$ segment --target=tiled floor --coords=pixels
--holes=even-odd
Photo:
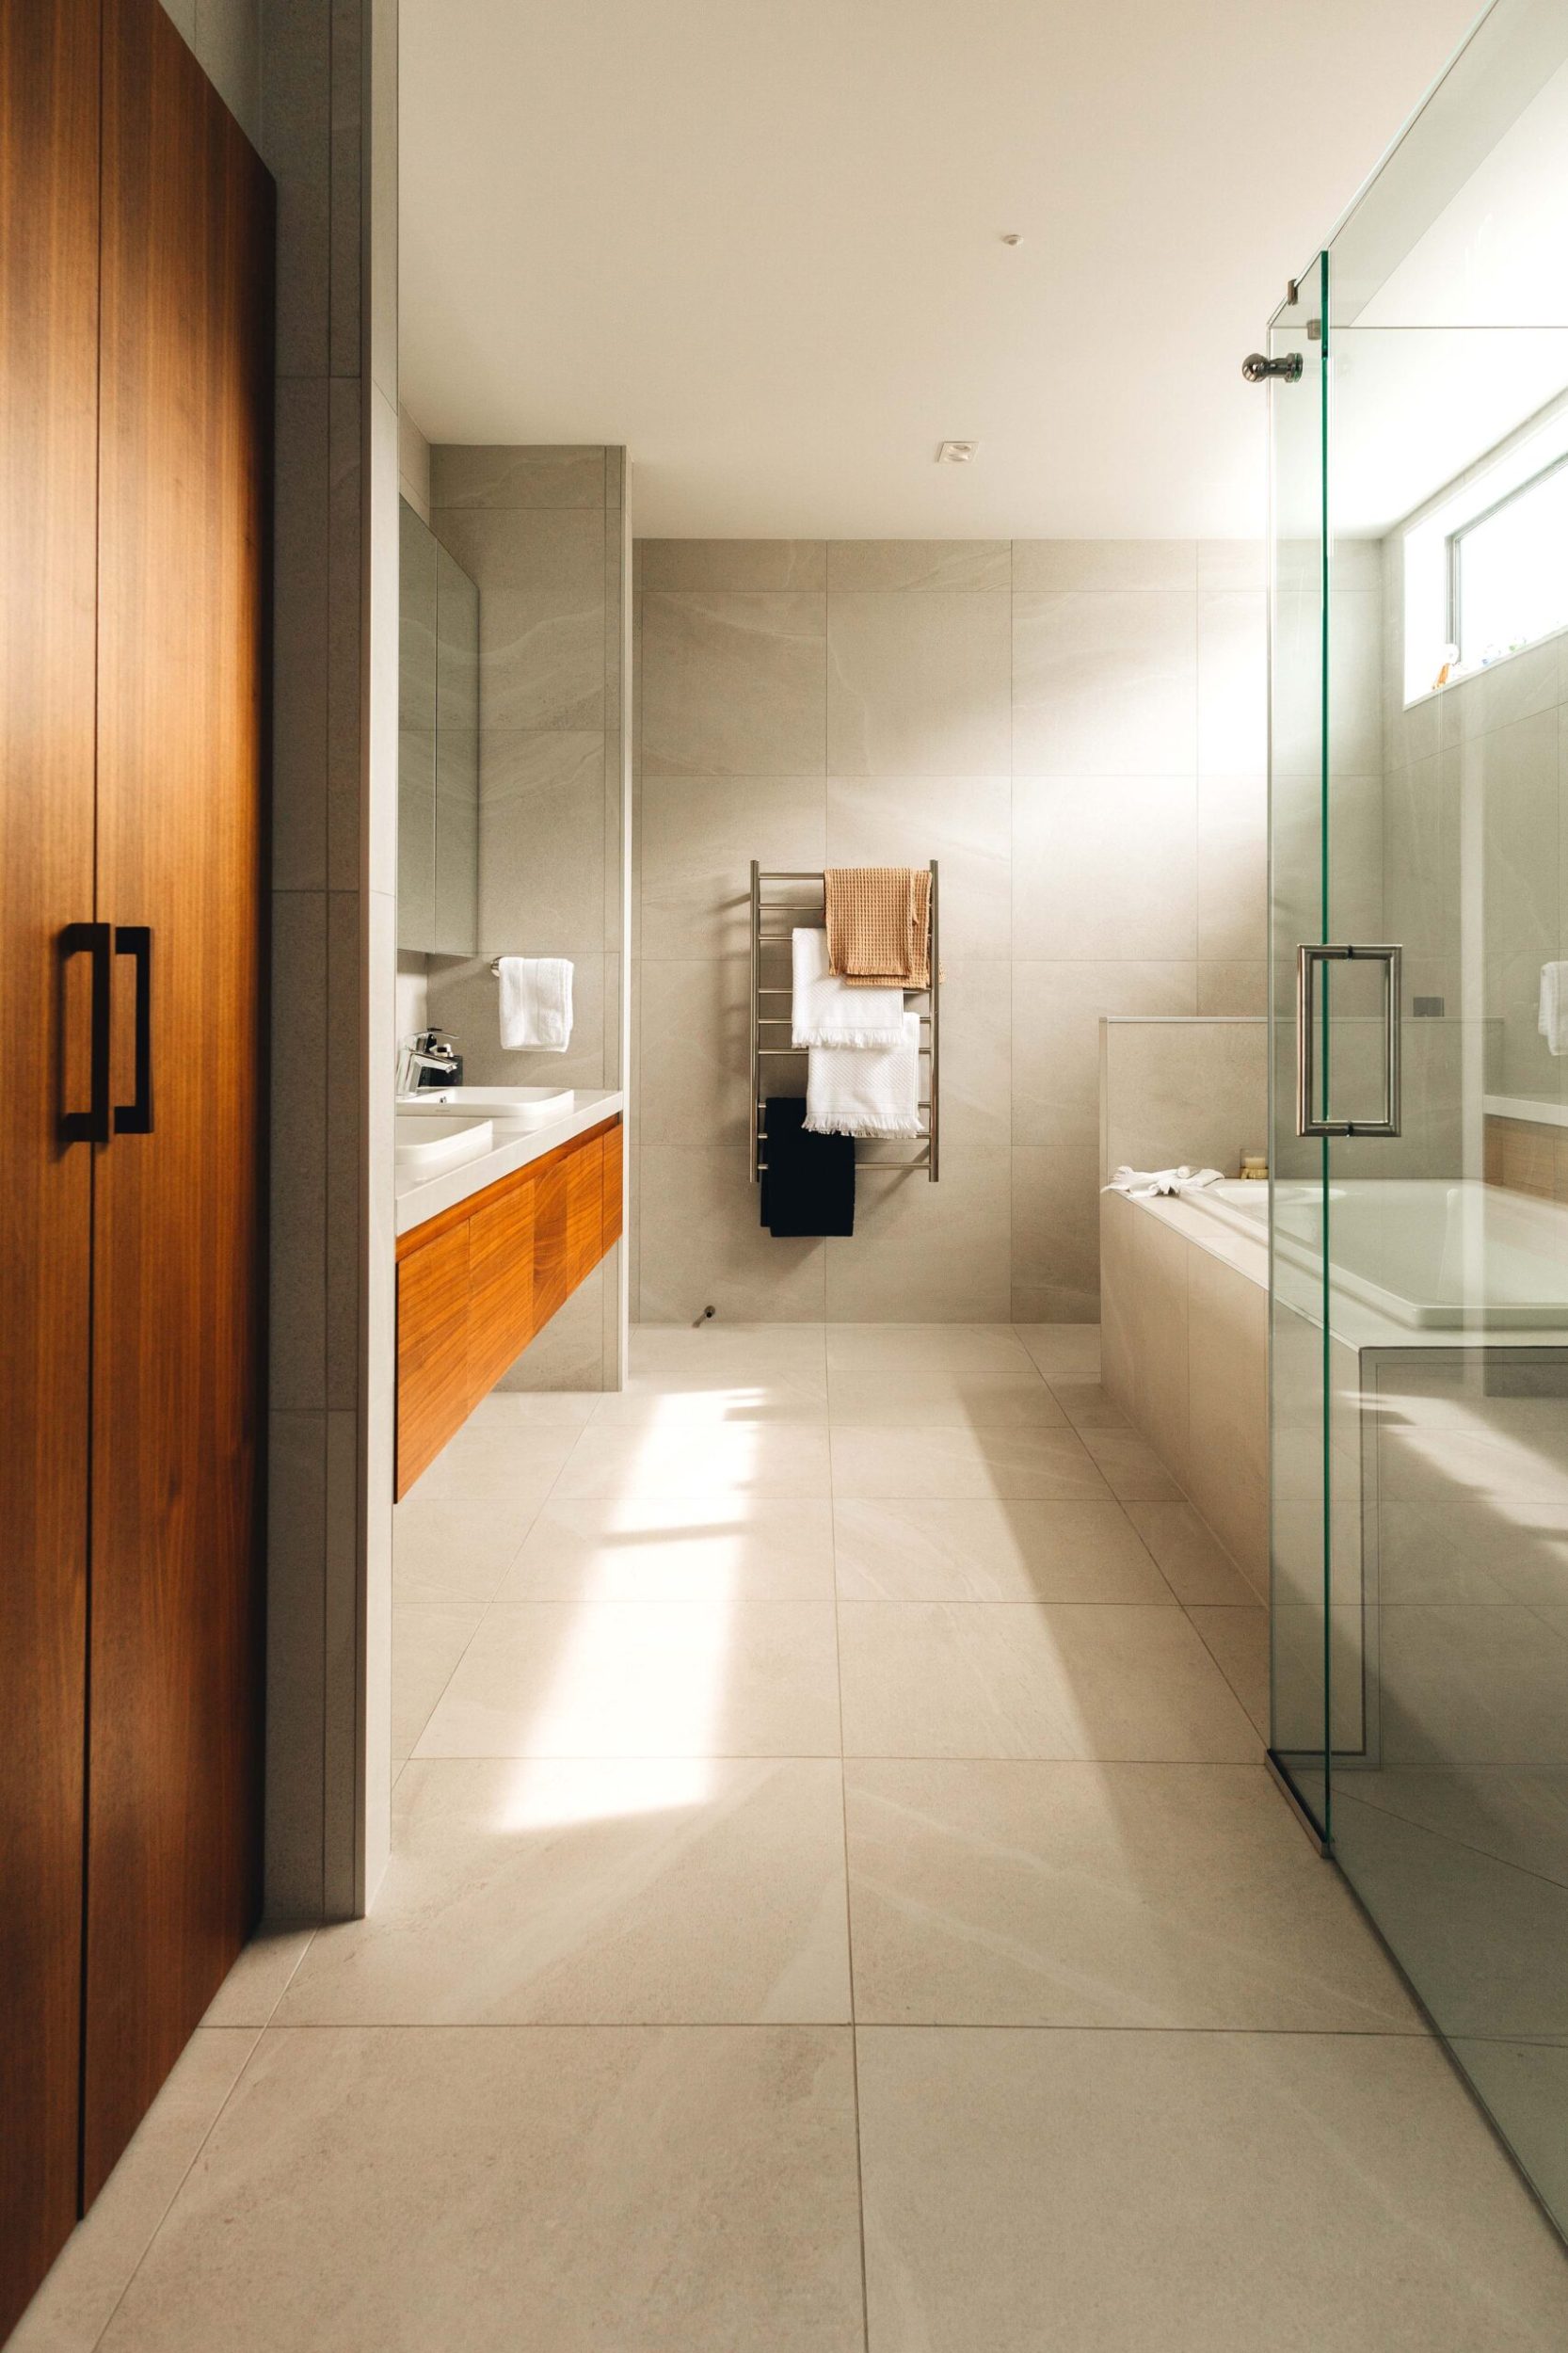
[[[1334,1874],[1304,1839],[1261,1763],[1268,1682],[1263,1611],[1098,1385],[1096,1334],[1081,1329],[792,1327],[642,1331],[624,1397],[493,1397],[398,1514],[393,1861],[369,1922],[261,1940],[248,1953],[15,2340],[20,2353],[1463,2353],[1568,2342],[1568,2265]],[[1495,2064],[1541,2077],[1543,2052],[1496,2043]]]

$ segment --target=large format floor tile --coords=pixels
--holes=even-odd
[[[465,2353],[729,2353],[753,2345],[787,2353],[855,2353],[862,2344],[853,2071],[847,2028],[275,2030],[264,2038],[103,2341],[112,2353],[422,2353],[459,2345]]]
[[[856,2037],[872,2353],[1546,2353],[1568,2337],[1568,2263],[1437,2048],[1417,2037],[871,2028]]]
[[[843,1598],[864,1600],[1036,1601],[1171,1604],[1175,1597],[1118,1504],[1112,1500],[1080,1501],[894,1500],[844,1497],[833,1505],[839,1592]]]
[[[371,1919],[321,1930],[277,2015],[276,2024],[575,2024],[837,2022],[850,2017],[840,1773],[836,1760],[633,1759],[415,1762],[400,1776],[393,1798],[392,1859]]]
[[[857,2020],[863,2023],[1224,2027],[1424,2031],[1416,2012],[1341,1881],[1301,1835],[1262,1767],[868,1761],[845,1769]]]
[[[826,1362],[830,1374],[863,1369],[894,1370],[1027,1369],[1032,1359],[1010,1324],[946,1324],[829,1323],[825,1334]]]
[[[1253,1763],[1260,1754],[1256,1735],[1182,1612],[1161,1608],[842,1602],[839,1608],[845,1756],[1042,1758]]]
[[[507,1501],[426,1500],[415,1495],[398,1505],[393,1515],[393,1598],[396,1603],[487,1603],[520,1548],[538,1507]]]
[[[687,1423],[666,1427],[595,1424],[581,1434],[553,1488],[558,1499],[712,1494],[786,1497],[825,1497],[830,1492],[827,1430],[805,1425],[713,1426]]]
[[[831,1433],[833,1490],[836,1497],[885,1498],[1103,1499],[1110,1493],[1080,1438],[1067,1428],[904,1428],[838,1426]]]
[[[578,1441],[581,1424],[506,1423],[492,1417],[462,1427],[421,1477],[413,1492],[421,1501],[510,1502],[521,1508],[543,1500]]]
[[[408,1757],[485,1613],[482,1603],[398,1603],[392,1610],[392,1753],[394,1764]]]
[[[1066,1416],[1049,1387],[1031,1366],[1020,1364],[1012,1368],[879,1369],[867,1368],[830,1371],[828,1381],[829,1414],[834,1423],[974,1429],[1066,1426]]]
[[[611,1602],[497,1605],[488,1613],[417,1746],[417,1756],[574,1756],[833,1755],[839,1751],[839,1703],[832,1603],[746,1600],[732,1604]]]
[[[1048,1381],[1062,1380],[1098,1383],[1101,1368],[1101,1336],[1098,1324],[1022,1324],[1014,1326],[1016,1336]]]
[[[831,1599],[833,1594],[833,1512],[828,1499],[707,1496],[550,1501],[542,1509],[495,1598],[499,1600],[632,1600]]]

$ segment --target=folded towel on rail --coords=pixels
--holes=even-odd
[[[1202,1189],[1222,1180],[1222,1172],[1211,1167],[1194,1171],[1184,1165],[1153,1172],[1137,1171],[1126,1165],[1117,1168],[1104,1191],[1118,1191],[1133,1198],[1176,1195]]]
[[[563,958],[499,958],[501,1044],[507,1050],[565,1051],[569,1045],[572,1026],[572,963]]]
[[[854,1144],[847,1136],[806,1133],[804,1098],[769,1096],[765,1099],[760,1219],[775,1238],[810,1238],[853,1236],[856,1183]]]
[[[860,1048],[901,1046],[904,1038],[904,1001],[901,988],[850,990],[843,980],[829,972],[826,935],[823,929],[801,927],[792,932],[792,1043],[799,1048],[825,1046]]]
[[[1568,962],[1551,961],[1543,965],[1541,971],[1538,1021],[1539,1033],[1546,1040],[1549,1051],[1554,1057],[1568,1054]]]
[[[920,990],[930,985],[930,869],[824,869],[824,896],[829,970],[855,987],[895,986]]]
[[[814,1047],[808,1052],[807,1130],[818,1135],[915,1137],[922,1133],[920,1124],[920,1024],[919,1015],[911,1010],[903,1016],[903,1039],[896,1048]]]

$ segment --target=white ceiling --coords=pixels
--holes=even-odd
[[[1290,275],[1321,240],[1475,16],[1475,0],[401,0],[402,393],[431,440],[627,443],[634,458],[634,527],[649,536],[1249,536],[1262,529],[1264,400],[1238,373]],[[980,440],[968,469],[933,462],[944,436]]]

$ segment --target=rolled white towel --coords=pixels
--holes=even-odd
[[[1133,1199],[1177,1195],[1201,1189],[1222,1180],[1222,1171],[1210,1168],[1194,1170],[1183,1165],[1154,1172],[1136,1171],[1127,1164],[1117,1168],[1105,1191],[1119,1191]]]
[[[798,927],[792,933],[792,1042],[795,1048],[899,1048],[904,1039],[904,996],[901,988],[852,988],[829,971],[826,930],[820,927]]]
[[[506,1050],[565,1051],[571,1042],[573,963],[562,958],[525,958],[504,956],[499,961],[501,1044]]]

